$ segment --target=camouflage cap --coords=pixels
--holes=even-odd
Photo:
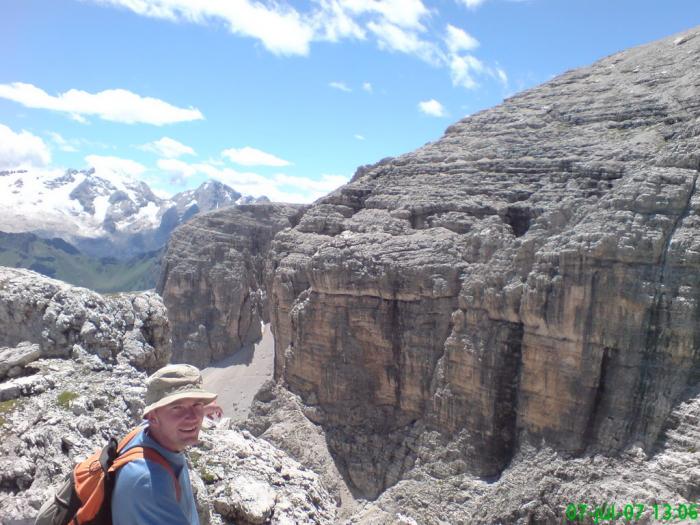
[[[172,364],[159,369],[148,378],[145,399],[144,417],[151,411],[182,399],[201,399],[208,403],[216,400],[217,394],[206,391],[202,388],[202,377],[198,368],[187,364]]]

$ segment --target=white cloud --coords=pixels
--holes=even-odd
[[[415,40],[415,33],[425,31],[423,20],[431,15],[430,10],[419,0],[320,0],[310,12],[300,12],[288,3],[280,2],[265,4],[248,0],[230,0],[225,2],[214,0],[91,0],[95,3],[128,9],[140,15],[177,22],[187,22],[200,24],[225,23],[233,34],[258,39],[270,52],[280,55],[308,55],[312,40],[323,40],[336,42],[342,39],[366,39],[366,29],[361,26],[367,17],[372,18],[366,28],[376,33],[380,47],[409,53],[407,46],[397,41],[402,38],[398,32],[406,31]],[[421,58],[426,60],[426,42],[414,48]],[[385,29],[393,33],[384,37],[376,29]]]
[[[461,51],[470,51],[477,48],[480,42],[463,30],[448,23],[447,28],[447,33],[445,37],[445,41],[450,52],[453,53],[457,53]]]
[[[443,54],[436,44],[422,39],[414,30],[407,30],[385,21],[380,23],[370,22],[367,25],[368,29],[375,35],[378,41],[379,48],[414,55],[428,63],[437,65],[441,62]]]
[[[85,157],[85,162],[96,170],[97,173],[121,175],[128,177],[137,177],[146,171],[146,167],[135,161],[118,157],[108,156],[89,155]]]
[[[369,82],[364,82],[362,86],[362,89],[367,92],[370,93],[374,92],[373,91],[373,87],[371,83]]]
[[[82,124],[88,124],[88,120],[84,117],[81,115],[77,113],[70,113],[69,116],[70,119]]]
[[[248,146],[239,149],[231,148],[223,151],[222,155],[237,164],[245,166],[264,166],[281,167],[291,165],[289,161],[282,159],[271,154]]]
[[[487,0],[457,0],[468,8],[473,9],[475,9],[484,3]]]
[[[85,149],[96,150],[115,150],[116,148],[113,144],[109,144],[102,142],[93,141],[82,138],[66,138],[56,132],[50,131],[45,133],[50,139],[54,146],[64,152],[75,153]]]
[[[352,18],[352,14],[348,12],[344,5],[346,0],[320,0],[321,9],[313,16],[312,23],[313,27],[318,39],[333,42],[337,42],[345,38],[363,40],[366,38],[366,31]]]
[[[471,90],[479,86],[473,75],[484,73],[485,68],[482,62],[472,55],[464,55],[466,56],[452,55],[450,63],[451,78],[454,86],[461,86]]]
[[[48,134],[51,139],[61,151],[68,152],[78,152],[78,145],[79,141],[71,140],[66,140],[63,136],[56,132],[48,132]]]
[[[15,82],[10,84],[0,84],[0,97],[14,101],[31,108],[46,109],[68,113],[71,118],[84,123],[86,116],[98,116],[104,120],[129,124],[142,123],[160,125],[203,119],[203,115],[195,108],[179,108],[159,99],[141,96],[123,89],[115,89],[105,90],[94,94],[75,89],[70,90],[57,96],[50,95],[43,90],[31,84]]]
[[[429,99],[431,100],[423,101],[418,104],[419,110],[427,115],[437,117],[443,117],[447,115],[446,111],[443,105],[438,101],[434,99]]]
[[[355,138],[358,140],[364,141],[365,139],[365,137],[363,135],[359,134],[355,134],[354,137]]]
[[[180,142],[168,137],[162,137],[161,139],[137,147],[142,150],[154,153],[162,157],[169,158],[176,158],[185,155],[195,155],[195,151],[190,147]]]
[[[45,166],[50,162],[51,158],[50,150],[41,138],[25,130],[17,133],[7,126],[0,124],[0,169],[4,169],[34,167],[41,167]]]
[[[501,68],[496,68],[496,75],[503,85],[505,87],[509,86],[508,85],[508,78],[506,72]]]
[[[488,66],[472,55],[464,55],[454,54],[450,56],[450,73],[453,85],[463,87],[467,89],[475,89],[479,87],[476,77],[490,77],[500,82],[504,88],[508,88],[508,77],[505,71],[499,67],[492,67]]]
[[[191,164],[175,159],[160,159],[157,166],[169,175],[172,181],[182,183],[195,176],[203,176],[223,182],[242,194],[256,196],[264,195],[274,201],[281,202],[298,202],[303,203],[310,202],[325,195],[348,181],[349,177],[338,175],[323,175],[318,180],[302,177],[292,176],[280,173],[269,176],[265,176],[252,172],[242,172],[229,168],[221,168],[208,163],[195,163]]]
[[[335,89],[340,90],[346,92],[350,92],[353,90],[345,84],[346,83],[334,81],[329,83],[329,86]]]
[[[381,1],[371,0],[343,0],[342,5],[349,11],[356,15],[372,13],[378,14],[383,19],[390,23],[404,28],[419,29],[423,29],[421,19],[429,15],[429,11],[422,2],[421,0],[385,0]]]
[[[253,3],[246,0],[235,0],[226,2],[214,1],[193,1],[189,2],[180,0],[175,3],[183,3],[191,5],[198,9],[202,6],[206,6],[206,15],[223,18],[228,22],[231,32],[259,39],[270,52],[281,55],[307,55],[309,50],[309,44],[313,37],[313,29],[303,22],[303,16],[292,8],[277,4],[270,8],[258,2]]]
[[[271,52],[278,55],[308,55],[309,45],[314,35],[313,29],[300,13],[290,6],[279,3],[272,4],[268,6],[262,3],[245,0],[229,0],[225,1],[211,0],[92,0],[96,3],[123,7],[141,15],[168,20],[174,22],[188,22],[202,24],[224,22],[232,33],[257,39]]]
[[[191,164],[175,159],[158,159],[157,164],[158,168],[170,176],[171,182],[174,184],[184,184],[185,180],[196,175],[202,171],[198,166],[198,164]]]
[[[423,0],[314,0],[310,2],[295,2],[285,0],[86,0],[97,4],[120,7],[145,16],[177,22],[184,22],[228,27],[232,34],[257,39],[270,52],[277,55],[308,55],[312,44],[319,41],[338,42],[345,40],[373,40],[380,50],[403,53],[417,58],[429,64],[449,71],[454,85],[472,89],[478,87],[477,79],[481,74],[495,79],[505,86],[507,82],[505,72],[485,66],[480,70],[474,67],[475,57],[462,55],[477,48],[480,43],[465,31],[448,23],[445,35],[439,35],[431,30],[430,20],[439,13],[436,7],[427,7]],[[470,9],[475,9],[486,0],[456,0]],[[361,88],[368,92],[372,91],[371,84],[367,83]],[[345,90],[349,86],[338,82],[336,88]],[[74,118],[84,119],[85,113],[74,113]]]

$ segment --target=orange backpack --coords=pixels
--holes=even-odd
[[[132,430],[118,443],[115,438],[111,438],[106,446],[75,466],[72,472],[53,497],[42,506],[36,519],[35,525],[111,525],[111,496],[117,470],[131,461],[138,459],[146,459],[157,463],[164,467],[173,478],[177,499],[180,499],[181,492],[179,483],[171,465],[163,456],[154,449],[142,446],[135,446],[122,454],[124,447],[144,428],[140,426]]]

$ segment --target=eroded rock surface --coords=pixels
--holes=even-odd
[[[404,477],[424,453],[426,433],[435,432],[454,460],[450,471],[487,477],[499,475],[528,443],[569,454],[615,454],[636,443],[649,453],[675,407],[700,380],[700,196],[696,188],[700,161],[700,107],[698,103],[700,32],[695,31],[620,53],[564,75],[450,126],[441,139],[408,154],[359,169],[351,182],[309,208],[295,228],[278,233],[270,251],[268,290],[276,348],[275,377],[323,415],[322,425],[332,451],[352,486],[371,499]]]
[[[195,217],[172,234],[162,264],[162,271],[157,289],[168,309],[168,315],[173,327],[173,362],[186,362],[202,367],[213,361],[234,353],[243,346],[259,341],[262,336],[261,321],[268,318],[265,310],[264,261],[272,238],[278,231],[292,226],[301,206],[278,204],[255,204],[231,207]]]
[[[33,377],[44,381],[44,388],[0,405],[0,523],[31,523],[40,506],[68,473],[74,464],[105,444],[109,436],[121,436],[141,421],[146,375],[125,363],[113,366],[93,355],[77,350],[71,359],[42,359],[33,363]],[[203,432],[201,445],[190,450],[193,484],[196,490],[202,524],[236,523],[240,525],[255,524],[334,523],[335,502],[320,482],[318,476],[269,444],[235,428],[228,428],[227,419]]]
[[[97,352],[66,327],[72,327],[86,298],[95,303],[83,312],[87,315],[109,311],[112,332],[99,331],[95,333],[116,335],[134,322],[134,311],[125,307],[147,299],[160,308],[139,319],[144,322],[164,310],[156,294],[122,295],[117,299],[104,298],[83,289],[66,286],[31,272],[1,269],[0,306],[4,314],[22,312],[15,320],[32,319],[48,334],[61,334],[73,345],[67,350],[54,344],[47,353],[40,350],[47,344],[40,337],[37,344],[24,343],[0,349],[0,370],[20,370],[0,379],[0,524],[31,524],[39,508],[70,471],[74,464],[105,444],[110,436],[120,437],[141,421],[147,373],[134,367],[134,349],[127,344],[113,344],[116,354]],[[335,519],[335,501],[328,493],[317,475],[271,445],[231,426],[230,420],[225,419],[203,431],[201,445],[190,450],[192,480],[203,525],[235,523],[239,525],[260,524],[333,523]],[[158,342],[160,337],[170,340],[167,322],[158,337],[145,339],[157,355],[168,355]],[[0,333],[32,334],[29,328],[9,327],[4,319],[0,323]],[[44,314],[58,310],[57,296],[65,309],[50,318]]]
[[[41,357],[69,357],[76,346],[109,362],[115,362],[118,356],[137,368],[152,371],[166,364],[170,356],[170,327],[163,302],[157,294],[151,293],[101,295],[88,289],[75,287],[28,270],[0,267],[0,347],[17,347],[13,348],[0,348],[0,381],[4,376],[22,375],[20,368]]]
[[[319,474],[339,502],[337,523],[377,525],[496,525],[556,525],[564,523],[587,524],[613,522],[596,513],[605,505],[615,504],[615,511],[623,512],[626,504],[643,504],[644,508],[635,507],[635,523],[649,524],[662,522],[666,503],[676,512],[687,512],[700,496],[700,389],[693,389],[672,411],[659,438],[649,452],[645,452],[641,442],[632,443],[614,455],[591,452],[575,457],[547,446],[538,447],[524,442],[499,477],[484,478],[465,471],[465,462],[461,446],[444,433],[418,423],[407,441],[416,453],[415,461],[405,468],[400,480],[386,490],[373,502],[352,491],[353,482],[338,469],[339,463],[333,456],[321,425],[323,417],[318,408],[305,405],[298,396],[279,386],[269,384],[259,392],[246,425],[253,434],[273,443]],[[572,520],[566,520],[567,506],[588,505],[583,515]]]

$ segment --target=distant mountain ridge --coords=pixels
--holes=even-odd
[[[169,198],[158,197],[146,183],[116,171],[91,169],[85,170],[7,170],[0,173],[0,231],[11,233],[32,233],[43,238],[60,238],[92,257],[114,257],[122,260],[159,249],[163,246],[174,228],[196,214],[236,204],[270,202],[266,197],[245,196],[224,184],[210,179],[195,189],[181,192]]]
[[[43,239],[31,233],[8,233],[0,232],[0,266],[29,269],[50,277],[78,286],[89,288],[100,293],[143,290],[154,288],[158,277],[163,249],[137,255],[129,259],[121,260],[112,257],[100,258],[87,256],[61,238]]]

